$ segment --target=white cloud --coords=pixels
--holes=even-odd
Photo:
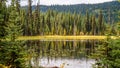
[[[114,1],[112,0],[40,0],[40,4],[45,5],[53,5],[57,4],[61,5],[65,4],[65,5],[69,4],[67,5],[74,4],[79,4],[83,3],[88,4],[88,3],[92,4],[97,3],[101,3],[110,1]],[[21,0],[21,5],[27,5],[28,3],[27,4],[28,0]],[[38,0],[31,0],[33,1],[32,4],[33,5],[37,4]],[[9,0],[9,1],[10,1],[11,0]]]
[[[49,5],[54,4],[60,4],[58,5],[67,4],[76,4],[87,3],[85,4],[91,3],[92,4],[97,3],[101,3],[110,1],[114,1],[112,0],[40,0],[41,4]]]

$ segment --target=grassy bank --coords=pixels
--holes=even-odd
[[[93,39],[98,39],[98,40],[102,39],[106,39],[108,37],[106,36],[66,36],[52,35],[51,36],[49,35],[47,36],[22,36],[17,39],[18,40],[80,40]],[[114,36],[109,36],[113,39],[119,38]]]

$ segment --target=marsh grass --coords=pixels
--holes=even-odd
[[[22,36],[18,37],[17,41],[18,40],[86,40],[88,39],[93,40],[91,39],[95,40],[93,39],[99,40],[106,39],[108,37],[106,36],[67,36],[53,35],[47,35],[45,36]],[[115,39],[120,37],[119,35],[119,37],[111,36],[109,36],[113,39]]]

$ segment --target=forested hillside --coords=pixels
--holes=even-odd
[[[50,9],[53,10],[60,12],[68,12],[75,13],[73,12],[80,13],[83,15],[87,14],[86,13],[86,11],[90,12],[90,14],[96,14],[97,17],[98,15],[99,10],[102,10],[105,21],[108,22],[108,16],[112,17],[111,18],[111,22],[110,20],[111,24],[113,21],[118,22],[119,20],[117,14],[118,16],[118,12],[120,9],[120,3],[117,1],[111,1],[113,2],[108,2],[96,4],[83,4],[69,5],[52,5],[50,6],[40,5],[40,10],[43,12],[45,12]],[[32,10],[35,10],[35,6],[36,5],[32,6]],[[24,8],[27,8],[27,6],[24,6]]]
[[[22,29],[22,35],[28,36],[35,35],[103,35],[111,33],[113,35],[119,34],[117,30],[114,28],[117,28],[116,23],[117,23],[115,19],[114,18],[118,17],[118,13],[119,7],[120,7],[118,2],[115,1],[106,3],[98,4],[90,4],[72,5],[68,5],[58,6],[60,5],[52,6],[40,6],[40,5],[38,2],[36,6],[32,6],[32,1],[30,0],[28,0],[28,6],[27,5],[26,9],[22,8],[21,7],[19,3],[21,2],[19,0],[17,3],[15,2],[12,3],[15,4],[15,7],[14,7],[16,10],[18,18],[17,17],[18,22],[17,20],[18,23]],[[11,6],[5,7],[7,6],[5,6],[2,11],[7,11],[0,14],[3,14],[4,16],[2,20],[4,25],[8,25],[9,18],[11,17],[11,13],[8,12],[11,12]],[[45,8],[49,8],[47,11],[47,9],[45,10]],[[39,12],[41,11],[45,11],[47,12]],[[61,11],[67,11],[65,12],[59,12]],[[6,34],[4,31],[3,35]],[[113,15],[114,13],[115,17]],[[55,9],[57,10],[54,10]],[[108,16],[105,16],[106,15]]]
[[[47,6],[43,6],[39,4],[32,6],[30,1],[29,0],[28,6],[24,6],[24,9],[25,7],[27,11],[26,11],[23,9],[21,13],[22,21],[20,22],[23,22],[23,35],[103,35],[108,34],[112,32],[115,36],[118,32],[118,31],[114,29],[116,28],[115,23],[117,23],[118,17],[118,11],[120,7],[119,3],[117,1],[109,2],[98,4],[88,4],[70,5],[64,5],[60,6],[60,5]],[[40,12],[41,11],[43,12]]]

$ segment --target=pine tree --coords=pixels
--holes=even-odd
[[[41,21],[42,20],[41,24],[43,25],[41,26],[42,28],[41,27],[42,33],[43,36],[45,32],[45,19],[43,14]]]
[[[89,19],[89,15],[87,10],[86,14],[85,23],[85,30],[88,35],[90,31],[90,27],[89,24],[90,26]]]
[[[34,18],[33,25],[34,31],[33,35],[40,35],[40,14],[39,7],[39,3],[38,1],[34,14]]]
[[[5,43],[1,40],[4,39],[5,39],[6,31],[5,33],[6,20],[5,22],[6,18],[5,20],[6,15],[6,11],[7,7],[6,8],[6,3],[5,2],[7,1],[0,0],[0,64],[6,65],[4,63],[5,61],[1,59],[4,59],[5,54],[4,56],[5,51],[4,49],[5,47]]]
[[[10,66],[10,68],[24,68],[25,63],[24,54],[23,49],[24,51],[23,45],[22,47],[22,42],[18,41],[17,42],[18,35],[19,37],[22,33],[21,24],[20,26],[19,21],[20,19],[19,14],[16,9],[15,6],[15,2],[17,1],[13,0],[12,0],[9,12],[9,18],[7,24],[5,28],[5,30],[7,34],[5,37],[6,39],[6,41],[4,41],[4,45],[2,49],[2,53],[3,52],[1,61],[5,61],[1,63],[5,64],[3,65]]]
[[[25,27],[26,31],[25,35],[33,35],[33,23],[34,25],[33,21],[32,10],[32,5],[31,7],[32,3],[32,0],[28,0],[28,12],[26,18],[27,16],[27,21],[25,26],[26,28]]]
[[[96,49],[96,51],[93,55],[94,59],[96,59],[97,63],[96,61],[95,68],[97,65],[97,68],[119,68],[120,66],[120,55],[119,57],[120,53],[119,49],[120,51],[120,45],[119,47],[120,43],[120,39],[116,39],[114,40],[109,38],[109,35],[108,38],[100,43],[103,43],[99,45],[98,46]]]
[[[92,35],[96,35],[96,25],[95,16],[93,16],[92,21]]]
[[[77,20],[77,16],[75,17],[76,14],[74,13],[73,19],[74,17],[73,28],[73,35],[76,35],[77,29],[76,25],[78,18]]]
[[[16,10],[20,15],[20,0],[16,0]]]
[[[0,38],[4,38],[5,34],[6,34],[5,31],[4,26],[5,28],[6,22],[6,7],[5,0],[4,1],[0,0]]]
[[[101,36],[103,29],[103,18],[102,11],[99,12],[98,24],[98,26],[99,24],[98,31]]]
[[[49,9],[47,13],[46,23],[48,27],[49,31],[47,32],[51,32],[51,10]]]
[[[81,15],[79,13],[77,23],[77,27],[78,31],[77,29],[78,33],[77,32],[78,36],[82,30],[82,26],[81,19]]]

